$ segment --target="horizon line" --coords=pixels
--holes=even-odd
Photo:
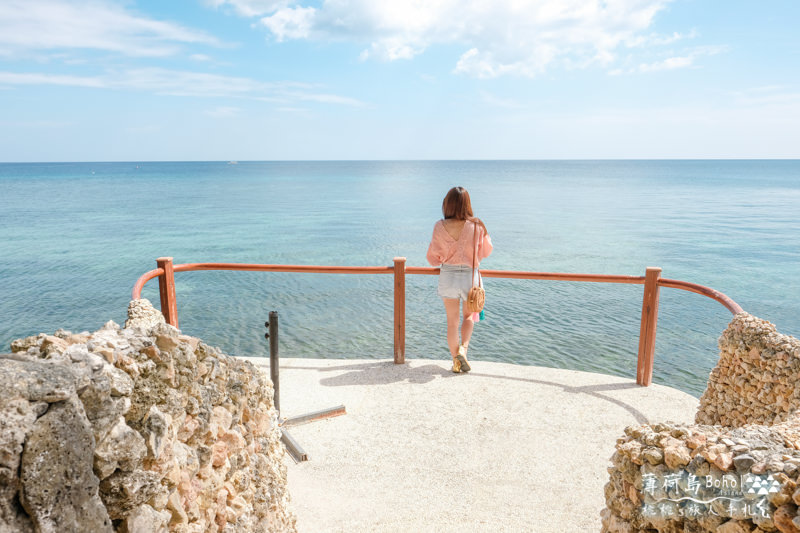
[[[123,163],[136,164],[159,163],[223,163],[227,164],[252,163],[314,163],[399,162],[588,162],[597,161],[610,162],[614,161],[623,162],[648,161],[672,161],[676,162],[687,161],[800,161],[800,157],[744,157],[672,158],[651,158],[643,157],[641,158],[495,158],[488,158],[484,159],[474,158],[453,159],[447,158],[442,159],[424,158],[416,159],[412,158],[402,159],[240,159],[220,160],[216,159],[178,160],[165,159],[161,160],[72,160],[8,161],[0,161],[0,164],[102,164]]]

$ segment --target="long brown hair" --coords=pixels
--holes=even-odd
[[[444,219],[469,220],[481,226],[486,234],[488,234],[485,224],[481,220],[474,216],[468,191],[462,187],[458,186],[450,189],[443,200],[442,207],[442,211]]]

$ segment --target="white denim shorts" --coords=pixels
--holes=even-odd
[[[469,291],[473,285],[472,274],[472,267],[465,265],[450,265],[444,264],[440,266],[440,271],[437,294],[443,298],[461,299],[467,300]],[[474,281],[475,284],[480,283],[480,274],[476,269]]]

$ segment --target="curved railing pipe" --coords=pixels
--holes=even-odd
[[[174,272],[209,270],[340,274],[394,274],[394,363],[403,363],[405,350],[405,274],[438,275],[440,269],[429,267],[407,267],[405,257],[395,257],[393,266],[351,266],[293,265],[226,263],[193,263],[173,265],[171,257],[157,258],[157,268],[142,275],[136,282],[132,291],[132,299],[139,299],[145,283],[158,277],[162,311],[168,324],[178,327],[178,320],[174,278]],[[676,288],[699,294],[716,300],[734,314],[742,312],[742,307],[723,293],[704,286],[684,281],[660,278],[661,269],[657,267],[648,267],[644,276],[568,273],[498,270],[481,270],[481,275],[488,278],[523,279],[644,285],[637,365],[637,383],[646,387],[652,382],[660,287]]]
[[[144,286],[147,282],[164,274],[164,269],[154,269],[140,276],[134,285],[132,292],[132,300],[135,300],[141,298],[141,292]]]
[[[659,279],[659,285],[663,287],[675,288],[687,291],[706,296],[717,301],[727,308],[734,315],[743,312],[743,308],[731,298],[724,294],[711,288],[693,283],[678,280],[668,279]]]

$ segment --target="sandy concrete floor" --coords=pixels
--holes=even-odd
[[[300,532],[404,532],[527,531],[541,533],[599,531],[609,459],[626,425],[653,422],[692,422],[699,401],[687,394],[662,386],[638,387],[633,380],[582,372],[474,361],[471,374],[451,374],[447,361],[411,360],[401,366],[385,360],[334,360],[282,359],[280,377],[282,417],[291,417],[343,404],[348,414],[288,428],[292,437],[305,449],[311,460],[297,464],[287,457],[289,486]],[[269,375],[269,359],[247,358],[261,367]]]

